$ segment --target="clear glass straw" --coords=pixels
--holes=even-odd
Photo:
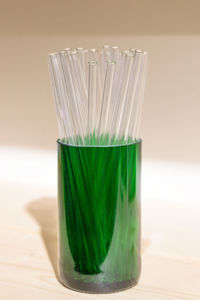
[[[115,61],[107,61],[106,64],[106,72],[104,84],[102,101],[101,106],[100,116],[98,132],[98,137],[99,137],[103,134],[105,134],[109,132],[109,128],[108,125],[111,118],[110,114],[111,112],[111,98],[113,86],[113,81],[115,69]]]
[[[128,138],[132,137],[134,140],[133,134],[130,130],[130,124],[134,122],[134,113],[136,105],[136,92],[138,84],[139,78],[139,74],[141,65],[142,57],[142,53],[135,51],[134,56],[134,60],[132,66],[129,83],[128,87],[126,104],[126,108],[123,115],[123,119],[121,129],[121,134],[128,143]]]
[[[48,63],[50,72],[51,82],[52,89],[55,101],[54,101],[56,109],[56,113],[58,125],[58,128],[59,138],[62,139],[66,136],[63,113],[62,106],[60,99],[59,91],[58,90],[55,76],[54,67],[52,61],[52,56],[55,54],[49,54],[48,57]]]
[[[110,134],[111,138],[114,137],[115,132],[115,128],[119,106],[119,99],[118,101],[119,96],[119,92],[121,88],[123,80],[125,56],[125,54],[123,51],[120,56],[120,58],[119,62],[116,66],[116,71],[114,77],[114,83],[112,95],[113,107],[113,113],[111,117],[111,121]]]
[[[148,54],[147,52],[143,52],[141,66],[139,76],[139,84],[138,82],[136,97],[137,95],[137,104],[136,115],[133,130],[133,134],[137,140],[138,139],[139,139],[140,124],[141,122],[142,110],[144,98],[145,84],[146,80],[147,66]]]
[[[100,118],[101,106],[103,91],[103,86],[104,80],[102,70],[102,51],[98,51],[97,54],[97,60],[98,68],[97,66],[98,71],[97,80],[97,94],[96,111],[96,116],[97,132],[98,130],[98,126]]]
[[[84,115],[86,119],[87,113],[87,92],[86,83],[84,79],[83,69],[82,68],[80,60],[78,59],[78,55],[77,51],[70,51],[69,53],[70,59],[70,63],[71,61],[73,65],[74,75],[74,85],[76,86],[77,94],[78,94],[77,96],[79,99],[79,104],[84,112]],[[86,121],[85,119],[85,123],[86,125]]]
[[[89,143],[93,142],[92,141],[92,137],[94,137],[96,132],[96,111],[97,91],[97,73],[98,75],[97,61],[93,60],[88,62],[89,70],[88,89],[88,133]]]
[[[86,61],[85,56],[86,52],[87,54],[87,50],[84,48],[77,48],[77,54],[80,64],[81,70],[81,74],[79,75],[83,78],[80,79],[82,79],[85,92],[85,93],[87,97],[87,90],[86,73],[86,67],[88,68],[88,65],[86,66],[85,59]]]
[[[127,92],[127,90],[130,78],[130,74],[134,56],[134,54],[130,52],[126,51],[125,54],[124,67],[120,84],[118,91],[115,110],[113,117],[113,122],[112,126],[114,127],[113,134],[117,140],[118,139],[121,137],[119,136],[120,130],[121,122],[124,111],[125,103]]]
[[[73,125],[76,135],[76,144],[80,143],[79,142],[83,143],[84,139],[84,127],[83,117],[82,117],[84,113],[85,112],[81,111],[80,107],[78,106],[77,95],[75,91],[74,81],[74,77],[71,72],[70,61],[69,54],[66,52],[62,52],[61,55],[63,69],[65,77],[65,82],[68,93],[69,105],[71,110],[71,114],[73,121]]]
[[[117,65],[119,63],[120,55],[120,47],[116,46],[112,46],[110,52],[111,52],[110,56],[111,54],[111,60],[116,62]]]
[[[69,64],[66,58],[67,57],[67,53],[66,51],[62,51],[59,53],[60,57],[60,64],[63,76],[64,87],[65,93],[65,104],[67,112],[66,116],[65,114],[65,119],[67,119],[70,123],[71,129],[71,134],[73,137],[72,139],[74,144],[78,143],[77,137],[80,131],[78,122],[77,121],[78,116],[77,115],[77,111],[75,107],[75,102],[74,104],[75,99],[73,97],[72,84],[70,80],[70,76],[69,72],[70,72]]]
[[[74,124],[71,108],[70,102],[70,98],[68,90],[66,83],[65,72],[64,67],[62,61],[62,54],[66,53],[65,52],[61,52],[63,51],[59,52],[58,60],[57,73],[58,73],[60,77],[59,82],[60,80],[61,87],[60,89],[63,94],[63,103],[65,116],[64,117],[69,131],[69,135],[67,139],[66,137],[66,142],[69,138],[71,140],[67,142],[74,143],[75,143],[76,130]]]
[[[108,45],[104,45],[102,49],[102,70],[103,78],[105,78],[106,68],[106,62],[110,60],[111,60],[111,47]]]
[[[84,72],[85,84],[86,82],[87,96],[88,94],[88,86],[89,70],[88,66],[89,58],[89,53],[87,49],[86,48],[83,52],[84,67],[83,68]]]
[[[86,133],[87,124],[86,105],[83,100],[82,97],[79,85],[78,78],[79,78],[77,72],[78,74],[77,65],[77,52],[75,51],[70,51],[67,56],[69,62],[70,70],[70,74],[72,86],[73,96],[78,114],[79,121],[78,119],[79,127],[80,131],[79,132],[83,143],[84,141],[84,137]]]
[[[71,115],[70,113],[68,99],[69,101],[67,90],[65,84],[65,82],[64,75],[60,58],[60,53],[56,53],[52,55],[51,54],[50,59],[53,65],[54,75],[55,85],[57,89],[58,92],[59,90],[59,97],[61,105],[62,112],[65,128],[65,137],[66,139],[71,138],[72,142],[74,142],[73,137],[74,139],[74,130],[72,126]]]

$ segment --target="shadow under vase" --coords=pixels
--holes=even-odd
[[[46,250],[54,271],[56,277],[60,282],[59,278],[58,267],[58,241],[57,218],[57,199],[55,198],[48,197],[46,198],[41,198],[37,200],[35,200],[29,203],[26,207],[26,208],[28,212],[37,222],[40,226],[40,230],[41,236],[45,246]]]

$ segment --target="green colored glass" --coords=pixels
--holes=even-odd
[[[60,279],[63,284],[71,289],[94,293],[104,293],[122,290],[137,284],[140,273],[140,186],[141,160],[141,140],[125,145],[99,146],[83,146],[67,145],[58,140],[58,192],[59,214],[59,263]]]

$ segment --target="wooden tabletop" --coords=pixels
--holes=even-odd
[[[57,279],[57,210],[56,187],[56,152],[37,151],[22,149],[0,149],[1,165],[0,178],[1,198],[0,221],[0,300],[35,300],[46,299],[50,300],[91,299],[112,299],[149,300],[180,299],[195,300],[200,299],[200,226],[198,194],[194,192],[194,183],[199,170],[198,166],[143,160],[142,235],[142,273],[139,284],[135,287],[122,292],[111,294],[94,295],[76,292],[62,286]]]

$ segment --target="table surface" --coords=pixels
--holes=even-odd
[[[29,149],[5,148],[0,148],[1,165],[0,174],[1,201],[0,220],[0,300],[36,300],[45,299],[52,300],[90,299],[94,299],[94,295],[88,294],[75,292],[62,286],[57,279],[57,210],[56,187],[56,153]],[[139,284],[135,287],[125,291],[113,294],[95,295],[99,299],[121,299],[142,300],[183,299],[192,300],[200,299],[200,229],[198,183],[200,166],[194,165],[169,162],[144,160],[142,176],[142,273]]]

